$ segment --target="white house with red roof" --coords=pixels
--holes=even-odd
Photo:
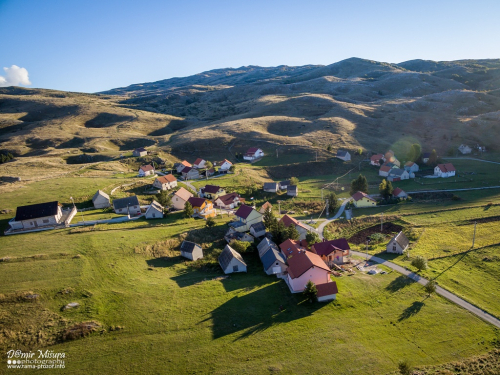
[[[181,173],[182,172],[184,168],[188,167],[192,167],[192,165],[188,162],[185,160],[181,161],[183,162],[177,163],[173,166],[176,168],[177,173]]]
[[[379,170],[379,176],[386,177],[388,176],[390,171],[391,171],[391,167],[387,165],[382,165]]]
[[[292,293],[298,293],[303,292],[308,282],[311,281],[317,285],[331,282],[330,276],[331,272],[329,267],[318,255],[308,251],[298,249],[290,254],[287,259],[288,264],[286,281]]]
[[[317,298],[318,302],[325,302],[335,300],[338,293],[338,290],[337,285],[335,281],[331,281],[331,282],[316,285],[317,291]]]
[[[370,158],[370,164],[375,166],[379,166],[383,164],[385,162],[385,158],[383,154],[375,154],[377,155],[372,155]]]
[[[260,148],[252,147],[251,149],[250,147],[244,155],[243,158],[245,160],[251,161],[255,160],[264,156],[264,153]]]
[[[205,168],[206,162],[205,160],[201,158],[197,158],[195,162],[193,164],[193,168],[200,169]]]
[[[151,175],[154,175],[155,171],[153,166],[151,165],[144,165],[140,167],[138,175],[140,176],[138,177],[143,177]]]
[[[445,164],[438,164],[434,169],[434,175],[437,176],[445,178],[455,176],[456,170],[452,163],[447,163]]]
[[[225,172],[229,171],[229,170],[233,164],[229,161],[230,160],[225,159],[220,163],[219,170],[219,172]]]
[[[342,238],[334,240],[320,242],[312,245],[311,244],[310,251],[320,256],[325,263],[329,265],[333,264],[342,265],[344,262],[344,257],[349,256],[350,250],[350,246],[345,238]]]
[[[290,225],[294,225],[300,235],[299,239],[301,240],[305,240],[308,230],[308,228],[303,224],[294,218],[285,214],[279,221],[284,223],[283,224],[287,229]]]
[[[215,199],[214,203],[216,207],[224,209],[232,209],[238,206],[239,203],[241,198],[239,194],[235,192],[220,196],[216,199]]]
[[[161,190],[168,190],[177,187],[177,180],[172,174],[170,174],[156,178],[153,184],[153,186]]]
[[[403,190],[398,187],[393,190],[393,196],[396,198],[401,198],[403,199],[408,197],[407,193]]]
[[[263,215],[257,211],[252,207],[243,204],[239,208],[235,213],[236,220],[228,224],[237,230],[237,231],[241,232],[245,232],[250,230],[251,225],[263,221]]]

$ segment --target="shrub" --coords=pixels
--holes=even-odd
[[[428,268],[427,261],[427,259],[422,256],[419,255],[411,261],[411,265],[416,268],[417,268],[418,271],[424,270]]]
[[[435,293],[437,288],[437,282],[434,280],[430,280],[424,287],[425,291],[430,295],[433,293]]]
[[[370,236],[370,238],[371,242],[377,244],[381,242],[385,239],[385,236],[381,233],[375,233]]]

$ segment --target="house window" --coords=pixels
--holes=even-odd
[[[238,265],[234,265],[236,266],[233,266],[233,272],[237,272],[238,270]]]
[[[156,214],[154,213],[151,215],[154,217],[156,217]]]
[[[393,244],[393,251],[396,251],[397,250],[396,245],[397,244]]]

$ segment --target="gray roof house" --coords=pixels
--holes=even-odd
[[[283,180],[285,181],[280,181],[279,184],[279,188],[280,190],[284,190],[287,189],[287,186],[290,185],[290,180]]]
[[[156,219],[163,218],[164,207],[158,202],[154,200],[152,202],[146,211],[145,215],[146,219]]]
[[[296,185],[289,185],[287,188],[287,195],[290,196],[294,197],[298,196],[298,186]]]
[[[203,252],[201,246],[193,242],[187,241],[183,241],[180,248],[181,256],[182,256],[188,259],[195,261],[195,260],[203,258]]]
[[[276,193],[278,189],[278,183],[274,182],[270,182],[268,183],[264,183],[263,188],[264,191],[267,192],[272,192]]]
[[[259,222],[252,224],[250,227],[250,233],[255,237],[259,237],[264,236],[266,232],[266,228],[263,222]]]
[[[92,199],[93,204],[95,208],[103,208],[110,207],[110,197],[104,192],[102,190],[98,190],[94,195]]]
[[[227,244],[224,249],[220,255],[218,259],[220,265],[222,269],[225,274],[237,272],[247,272],[247,265],[244,261],[241,255],[233,249]]]
[[[257,246],[257,248],[259,253],[259,257],[262,258],[262,257],[269,249],[273,248],[279,251],[279,249],[275,243],[268,238],[266,236]]]
[[[348,151],[346,151],[338,150],[336,156],[338,158],[344,161],[349,161],[351,160],[351,156]]]
[[[409,246],[409,241],[405,234],[401,231],[391,239],[388,243],[386,247],[386,251],[389,253],[403,254],[403,253]]]
[[[137,196],[132,196],[130,197],[122,198],[113,200],[113,206],[115,213],[120,214],[124,214],[137,215],[141,213],[140,206]]]
[[[263,264],[264,270],[266,274],[271,275],[275,274],[279,277],[286,271],[287,267],[285,256],[276,248],[271,247],[261,258]]]

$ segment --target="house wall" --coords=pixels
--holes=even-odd
[[[230,169],[231,166],[232,165],[226,162],[224,162],[219,168],[220,170],[224,170],[226,171]]]
[[[264,270],[267,275],[275,275],[274,271],[273,273],[273,268],[276,267],[280,267],[280,271],[279,274],[275,274],[277,275],[282,274],[287,270],[288,266],[282,262],[278,260],[274,262],[267,270],[265,268]]]
[[[153,175],[154,174],[154,170],[144,171],[141,169],[139,171],[139,176],[144,177],[142,176],[146,176]]]
[[[304,228],[300,226],[296,226],[296,228],[298,231],[300,235],[299,240],[304,240],[306,237],[307,233],[307,229]]]
[[[310,280],[316,284],[321,284],[330,281],[330,274],[326,270],[316,267],[312,267],[298,278],[293,279],[287,274],[287,279],[293,293],[302,292],[305,288],[308,281]]]
[[[266,231],[264,230],[263,230],[259,232],[255,232],[253,228],[250,228],[250,233],[255,237],[260,237],[265,235]]]
[[[249,231],[250,227],[254,224],[263,220],[263,215],[259,213],[255,210],[252,210],[252,211],[249,215],[246,220],[239,219],[247,225],[235,228],[237,231],[242,232]]]
[[[93,203],[94,207],[97,208],[105,208],[110,206],[110,201],[109,199],[99,195]]]
[[[133,151],[133,156],[145,156],[147,155],[147,151],[139,152]]]
[[[60,224],[60,221],[62,217],[62,212],[60,207],[58,207],[58,212],[56,215],[37,218],[27,220],[23,220],[19,222],[14,222],[16,227],[12,229],[31,229],[43,226],[56,225]],[[21,225],[16,224],[21,222]]]
[[[390,241],[386,247],[386,251],[389,253],[392,253],[403,254],[404,249],[395,241]],[[396,250],[394,250],[394,245],[396,248]]]
[[[181,256],[182,256],[188,259],[195,261],[195,260],[203,258],[203,256],[202,249],[195,247],[192,253],[185,252],[181,251]]]
[[[186,207],[185,206],[186,201],[183,199],[175,195],[174,195],[172,199],[173,207],[178,210],[182,210]]]
[[[376,206],[376,202],[368,199],[365,197],[364,197],[353,204],[358,208],[369,207],[374,207]]]
[[[125,207],[120,209],[115,209],[115,213],[127,215],[127,214],[129,211],[130,215],[139,215],[141,212],[140,206],[138,205],[134,206]]]
[[[145,216],[146,216],[146,219],[156,219],[163,218],[163,212],[161,212],[156,209],[148,209]]]
[[[331,294],[333,295],[328,295],[316,298],[318,299],[318,302],[324,302],[334,300],[336,299],[336,294]]]
[[[226,269],[223,270],[225,274],[227,274],[235,272],[247,272],[247,266],[242,263],[235,258],[233,258],[229,264]],[[233,266],[238,266],[238,271],[233,271]]]
[[[389,172],[386,172],[379,170],[379,176],[386,177],[389,175]]]

